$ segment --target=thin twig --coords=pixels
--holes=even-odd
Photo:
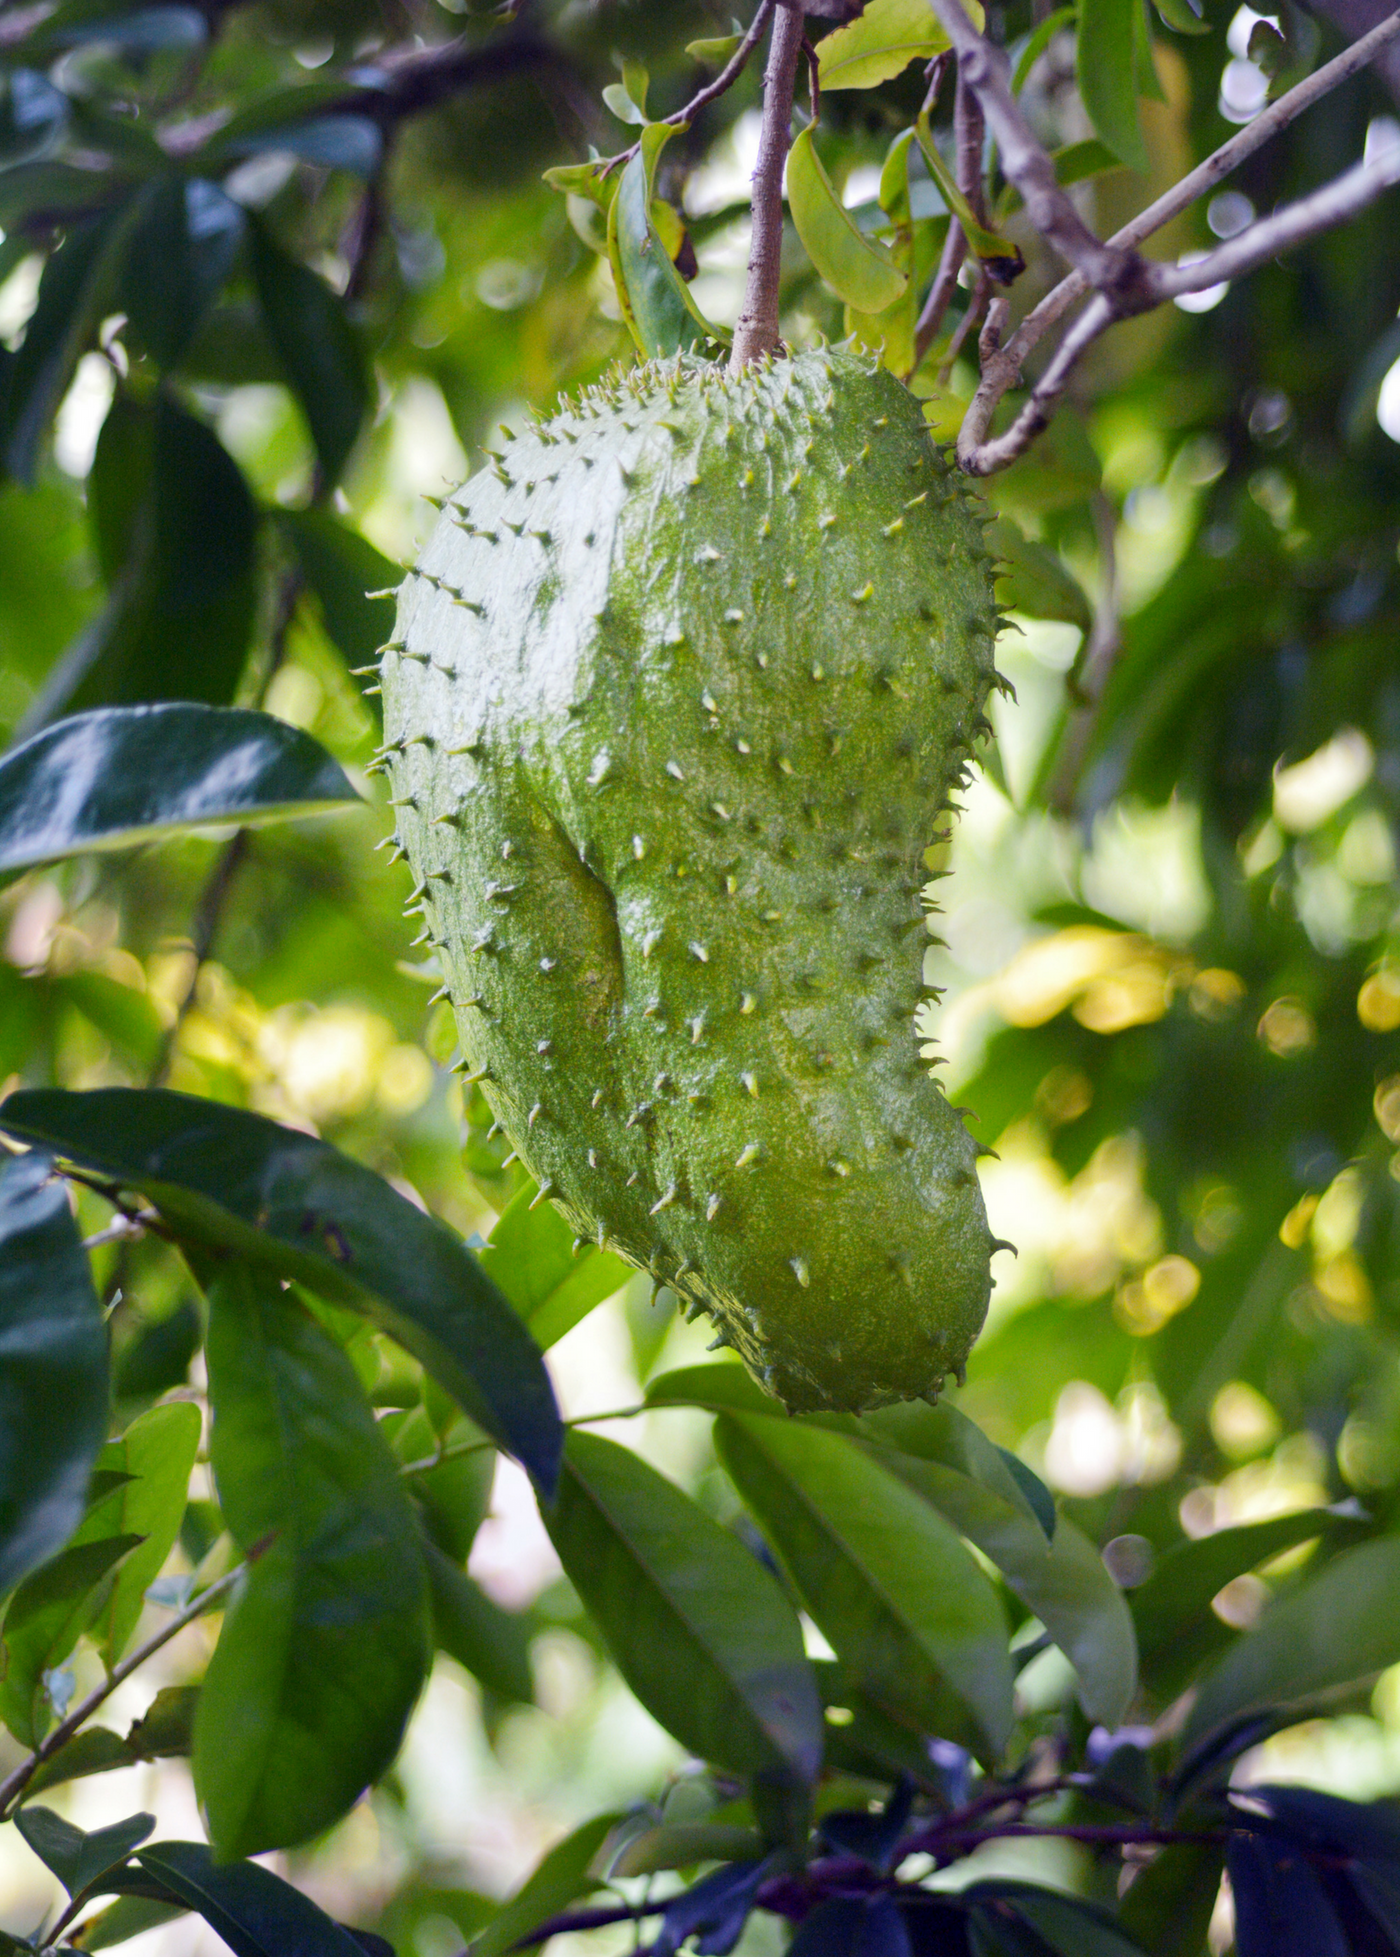
[[[669,127],[688,126],[704,107],[727,92],[739,78],[761,38],[768,20],[779,0],[761,0],[753,19],[740,44],[718,76],[698,92],[679,110],[661,120]],[[605,160],[600,166],[600,174],[605,176],[637,155],[640,149],[640,139],[627,149]]]
[[[753,178],[752,197],[753,227],[744,300],[735,331],[730,367],[736,373],[751,361],[774,350],[779,343],[779,298],[783,220],[783,172],[789,146],[796,72],[805,30],[800,0],[777,0],[764,82],[764,98],[758,158]]]
[[[9,1820],[33,1774],[64,1745],[130,1675],[187,1626],[228,1593],[247,1566],[241,1563],[209,1586],[181,1610],[170,1621],[122,1660],[92,1692],[46,1736],[37,1748],[0,1783],[0,1821]]]
[[[1070,814],[1108,682],[1121,654],[1123,644],[1118,599],[1116,532],[1117,516],[1112,500],[1101,490],[1093,498],[1093,516],[1099,544],[1103,586],[1078,671],[1068,677],[1073,702],[1045,794],[1046,806],[1056,813]]]
[[[954,105],[955,174],[959,187],[980,222],[984,212],[982,169],[985,123],[978,100],[959,68]],[[967,240],[957,219],[952,214],[938,270],[917,322],[914,337],[914,371],[918,369],[942,326],[967,251]]]

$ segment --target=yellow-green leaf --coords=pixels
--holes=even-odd
[[[819,79],[822,91],[873,88],[902,72],[913,60],[928,58],[947,49],[950,43],[928,0],[870,0],[863,14],[822,39],[818,47]]]
[[[886,248],[863,235],[841,203],[816,152],[810,126],[800,133],[790,151],[787,169],[787,195],[792,220],[816,270],[846,304],[863,313],[882,313],[902,296],[909,282]]]

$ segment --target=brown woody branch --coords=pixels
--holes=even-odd
[[[1053,164],[1021,117],[1007,82],[1005,61],[973,29],[958,0],[932,0],[963,60],[963,45],[974,60],[967,73],[1002,149],[1005,174],[1020,190],[1033,223],[1075,268],[1028,316],[1008,342],[1001,344],[1008,311],[1004,301],[994,303],[984,335],[982,379],[959,432],[958,460],[968,474],[989,475],[1015,460],[1047,425],[1079,356],[1114,321],[1253,270],[1267,259],[1351,218],[1400,179],[1400,144],[1392,145],[1329,184],[1253,225],[1191,265],[1150,264],[1137,256],[1136,246],[1224,177],[1319,97],[1367,64],[1382,48],[1400,39],[1400,12],[1394,13],[1344,53],[1283,97],[1103,245],[1084,227],[1065,192],[1053,183]],[[1018,383],[1025,358],[1044,333],[1075,301],[1091,290],[1095,296],[1062,341],[1012,426],[999,437],[988,438],[992,417],[1007,392]]]
[[[754,359],[774,350],[779,342],[779,298],[783,217],[783,173],[790,142],[795,82],[805,31],[801,0],[779,0],[773,11],[773,27],[765,75],[762,123],[752,194],[753,227],[743,304],[735,331],[730,367],[736,373]]]

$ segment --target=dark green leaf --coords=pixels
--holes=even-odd
[[[142,193],[128,244],[118,295],[135,337],[166,370],[178,364],[209,306],[230,271],[243,235],[243,211],[218,185],[203,177],[189,178],[172,173],[154,180]]]
[[[372,401],[364,354],[341,300],[312,272],[282,251],[259,220],[251,223],[252,264],[264,321],[307,420],[325,484],[335,484],[341,474]]]
[[[648,1406],[699,1406],[716,1412],[731,1411],[777,1414],[779,1405],[757,1383],[741,1364],[729,1360],[715,1363],[702,1363],[661,1374],[648,1383],[645,1396]]]
[[[238,1260],[219,1260],[206,1279],[211,1317],[206,1345],[213,1424],[210,1453],[223,1511],[237,1544],[256,1557],[226,1620],[206,1676],[195,1718],[194,1775],[212,1838],[224,1858],[294,1843],[332,1824],[391,1763],[430,1662],[428,1588],[418,1531],[395,1463],[345,1354],[276,1280]]]
[[[789,1766],[810,1779],[820,1762],[823,1718],[796,1615],[771,1576],[741,1544],[656,1471],[620,1445],[576,1430],[569,1438],[558,1500],[545,1519],[563,1565],[602,1631],[622,1675],[651,1714],[698,1754],[736,1773],[757,1773]]]
[[[262,1866],[251,1862],[217,1863],[203,1843],[163,1841],[137,1853],[138,1864],[187,1908],[199,1913],[238,1957],[340,1957],[365,1957],[351,1932],[323,1912],[310,1899]]]
[[[26,1795],[32,1797],[51,1787],[76,1779],[137,1764],[136,1757],[119,1734],[103,1727],[89,1727],[76,1734],[38,1768],[26,1787]]]
[[[126,1860],[134,1848],[147,1839],[157,1824],[154,1816],[142,1812],[88,1834],[44,1807],[26,1805],[15,1816],[16,1827],[28,1845],[61,1882],[71,1898],[98,1886],[101,1878]]]
[[[975,1741],[976,1750],[999,1754],[1011,1730],[1013,1684],[1003,1612],[987,1579],[948,1522],[846,1437],[775,1419],[723,1414],[716,1423],[716,1443],[725,1466],[790,1571],[808,1609],[860,1690],[923,1733]]]
[[[1207,1947],[1207,1935],[1217,1900],[1223,1863],[1223,1849],[1215,1845],[1181,1844],[1137,1870],[1120,1906],[1120,1919],[1126,1932],[1155,1957],[1200,1957]]]
[[[517,1195],[500,1216],[479,1258],[482,1266],[519,1313],[542,1350],[556,1342],[600,1302],[626,1283],[632,1271],[619,1257],[586,1244],[576,1256],[574,1231],[553,1204],[537,1201],[537,1191],[532,1184]]]
[[[151,409],[124,398],[114,404],[100,435],[91,481],[91,515],[112,593],[102,618],[66,652],[32,711],[31,721],[67,709],[171,699],[227,704],[235,694],[255,620],[257,511],[240,470],[211,429],[163,393]]]
[[[1238,1957],[1352,1957],[1352,1948],[1320,1878],[1291,1843],[1275,1841],[1263,1835],[1234,1834],[1227,1843],[1226,1860],[1235,1912],[1235,1943]]]
[[[552,1848],[531,1875],[469,1947],[471,1957],[504,1957],[517,1943],[528,1939],[529,1933],[571,1903],[602,1886],[591,1872],[595,1857],[613,1828],[625,1817],[617,1811],[593,1816]]]
[[[30,1089],[0,1103],[0,1129],[27,1140],[49,1139],[59,1155],[146,1192],[179,1233],[197,1242],[227,1248],[330,1299],[367,1313],[423,1363],[478,1422],[511,1449],[547,1489],[556,1476],[561,1434],[549,1379],[521,1322],[458,1239],[369,1170],[314,1138],[240,1110],[168,1091],[105,1089],[83,1094]]]
[[[1400,1590],[1400,1540],[1389,1537],[1337,1555],[1317,1578],[1270,1606],[1257,1629],[1240,1639],[1203,1682],[1182,1731],[1182,1749],[1187,1753],[1227,1723],[1272,1706],[1302,1711],[1344,1686],[1363,1681],[1400,1660],[1400,1616],[1394,1605]]]
[[[1149,161],[1138,112],[1135,12],[1140,10],[1141,0],[1081,0],[1077,49],[1077,75],[1081,97],[1098,136],[1122,163],[1143,174],[1148,170]]]
[[[157,1578],[179,1533],[188,1494],[189,1479],[201,1437],[200,1410],[186,1402],[154,1407],[138,1418],[118,1441],[110,1442],[99,1457],[99,1467],[123,1471],[132,1478],[105,1500],[79,1533],[83,1541],[99,1520],[108,1533],[130,1533],[142,1538],[141,1546],[125,1560],[97,1616],[87,1625],[109,1671],[120,1659],[140,1616],[147,1588]]]
[[[117,1399],[149,1398],[185,1384],[193,1358],[202,1343],[203,1327],[199,1309],[193,1298],[186,1295],[166,1316],[144,1324],[120,1353],[114,1371],[114,1393]]]
[[[994,1939],[1003,1926],[1028,1929],[1036,1941],[1029,1945],[1013,1943],[1008,1947],[1018,1951],[1046,1950],[1056,1957],[1144,1957],[1138,1945],[1129,1939],[1106,1912],[1082,1900],[1023,1882],[989,1881],[972,1884],[962,1892],[975,1924],[989,1928]]]
[[[75,1930],[68,1933],[68,1941],[73,1948],[93,1952],[113,1947],[162,1925],[185,1913],[185,1904],[150,1896],[129,1894],[120,1897],[105,1909],[88,1918]]]
[[[457,1661],[501,1701],[528,1704],[535,1702],[529,1658],[529,1621],[500,1607],[461,1569],[430,1541],[424,1549],[431,1590],[434,1634],[438,1648]]]
[[[0,1597],[48,1558],[72,1535],[83,1514],[89,1474],[105,1436],[108,1399],[107,1339],[102,1315],[63,1184],[53,1176],[51,1161],[37,1150],[0,1166]]]
[[[10,1601],[4,1623],[3,1676],[0,1680],[0,1717],[23,1746],[35,1747],[48,1729],[52,1710],[45,1683],[46,1675],[65,1661],[102,1598],[104,1581],[116,1565],[138,1545],[141,1538],[127,1533],[82,1543],[67,1549],[24,1580]]]
[[[386,591],[398,583],[402,571],[364,538],[322,509],[280,511],[278,520],[297,555],[304,574],[319,603],[326,633],[353,667],[374,662],[391,631],[394,614],[394,597],[369,597],[366,593]]]
[[[129,207],[119,207],[73,225],[46,263],[35,310],[28,323],[24,341],[14,357],[0,402],[4,410],[0,438],[5,470],[26,484],[32,484],[39,448],[50,421],[67,390],[80,357],[108,307],[130,216]]]
[[[310,736],[268,715],[252,710],[173,704],[95,710],[57,723],[0,759],[0,871],[16,871],[77,854],[126,848],[202,826],[232,822],[248,825],[323,812],[358,799],[341,769]]]

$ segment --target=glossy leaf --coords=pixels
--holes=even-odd
[[[73,225],[46,262],[35,307],[22,344],[12,359],[0,402],[0,454],[5,470],[25,484],[32,484],[40,445],[99,320],[108,309],[130,212],[121,205]]]
[[[38,1150],[0,1165],[0,1597],[50,1557],[70,1538],[83,1516],[89,1474],[105,1436],[108,1401],[107,1334],[64,1184],[54,1176],[50,1159]]]
[[[553,1847],[486,1928],[470,1945],[470,1957],[503,1957],[518,1944],[530,1942],[530,1932],[581,1897],[591,1894],[602,1884],[591,1874],[595,1858],[612,1830],[624,1816],[618,1812],[606,1812],[590,1818]]]
[[[211,1460],[227,1525],[252,1566],[228,1614],[205,1679],[194,1723],[194,1775],[213,1841],[224,1859],[299,1842],[336,1821],[393,1759],[430,1662],[428,1586],[417,1528],[396,1466],[346,1356],[277,1280],[234,1259],[210,1266],[207,1353],[212,1421]]]
[[[725,337],[697,311],[657,228],[653,213],[655,171],[661,150],[678,131],[675,126],[656,122],[643,129],[637,154],[626,166],[608,214],[608,250],[618,297],[628,329],[644,358],[661,358]]]
[[[949,48],[948,39],[929,0],[868,0],[862,14],[823,37],[817,47],[821,92],[873,88],[897,75],[912,61],[929,58]]]
[[[213,824],[251,825],[327,811],[359,799],[341,769],[311,737],[268,715],[250,710],[172,703],[96,710],[61,721],[0,758],[0,871],[13,872],[73,855],[122,849]]]
[[[137,1853],[139,1867],[188,1909],[199,1913],[238,1957],[335,1957],[365,1957],[352,1932],[324,1913],[312,1900],[262,1866],[252,1862],[218,1863],[204,1843],[163,1841]]]
[[[532,1184],[514,1198],[498,1220],[478,1260],[524,1320],[537,1344],[544,1350],[557,1341],[600,1302],[627,1283],[632,1269],[616,1256],[588,1244],[575,1256],[573,1229],[553,1204],[537,1201],[537,1191]]]
[[[903,295],[909,280],[886,248],[860,231],[837,195],[815,149],[811,126],[801,131],[789,151],[786,180],[788,204],[794,226],[816,270],[846,304],[863,313],[881,313]]]
[[[530,1622],[495,1603],[465,1572],[430,1541],[423,1546],[431,1593],[433,1630],[437,1648],[456,1660],[498,1699],[506,1703],[533,1704],[534,1689],[529,1660]]]
[[[11,1599],[4,1621],[3,1673],[0,1677],[0,1718],[23,1746],[34,1748],[48,1731],[53,1711],[46,1676],[64,1663],[103,1597],[105,1580],[126,1555],[139,1546],[140,1537],[124,1533],[71,1546],[25,1579]]]
[[[325,632],[352,667],[367,665],[376,659],[393,626],[394,598],[366,595],[390,590],[400,580],[400,569],[360,535],[322,509],[281,511],[278,522],[293,547],[307,582],[317,599]]]
[[[569,1438],[557,1504],[544,1518],[565,1569],[592,1614],[624,1678],[650,1713],[700,1756],[736,1773],[753,1774],[790,1767],[810,1779],[821,1760],[822,1714],[796,1615],[772,1577],[743,1546],[655,1470],[618,1444],[576,1430]]]
[[[1012,1721],[1012,1679],[1003,1615],[993,1590],[953,1528],[878,1463],[845,1437],[773,1419],[722,1414],[715,1428],[721,1460],[794,1578],[805,1604],[859,1689],[918,1730],[951,1738],[974,1737],[978,1750],[996,1755],[1006,1743]]]
[[[296,1279],[318,1294],[366,1313],[425,1364],[471,1416],[513,1451],[547,1489],[554,1483],[561,1437],[553,1393],[535,1348],[519,1319],[457,1238],[370,1171],[315,1138],[238,1109],[163,1090],[102,1089],[83,1094],[44,1090],[20,1091],[0,1105],[0,1129],[31,1142],[49,1141],[58,1155],[146,1193],[182,1238],[235,1252],[280,1276]]]
[[[119,292],[133,334],[166,370],[177,365],[202,321],[203,316],[231,269],[244,233],[244,212],[217,184],[205,178],[170,173],[153,181],[141,195],[127,245]]]
[[[157,1824],[153,1814],[139,1813],[88,1834],[57,1814],[41,1806],[27,1805],[15,1814],[16,1827],[26,1843],[60,1881],[71,1898],[97,1886],[103,1876],[127,1860],[132,1851],[148,1838]]]
[[[1185,1754],[1226,1723],[1271,1706],[1302,1710],[1345,1684],[1367,1679],[1400,1659],[1400,1616],[1393,1607],[1400,1590],[1400,1540],[1388,1537],[1341,1553],[1316,1577],[1269,1607],[1256,1630],[1241,1638],[1202,1683],[1183,1730],[1181,1745]]]
[[[90,481],[90,512],[110,594],[105,611],[65,654],[41,694],[32,718],[47,719],[59,711],[173,698],[226,705],[237,690],[255,620],[257,513],[241,471],[211,429],[163,393],[152,408],[122,397],[113,406],[102,429]]]
[[[156,1406],[138,1418],[117,1441],[109,1443],[98,1458],[99,1468],[118,1469],[132,1477],[95,1508],[77,1539],[84,1541],[99,1523],[106,1533],[130,1533],[142,1537],[141,1546],[126,1558],[97,1617],[88,1626],[109,1671],[121,1657],[137,1624],[148,1587],[158,1576],[176,1540],[185,1511],[190,1477],[202,1433],[199,1409],[187,1402]]]
[[[938,1460],[880,1449],[879,1457],[889,1471],[926,1498],[1001,1571],[1010,1589],[1043,1624],[1076,1668],[1082,1704],[1090,1717],[1112,1729],[1123,1720],[1137,1685],[1137,1652],[1132,1618],[1125,1599],[1107,1572],[1096,1546],[1074,1525],[1061,1517],[1049,1544],[1041,1527],[986,1482],[957,1472]],[[905,1419],[904,1440],[917,1440],[918,1412]]]
[[[1140,10],[1141,0],[1081,0],[1076,53],[1076,71],[1081,97],[1097,135],[1122,163],[1145,174],[1149,161],[1138,112],[1135,12]]]
[[[307,421],[325,483],[338,482],[370,406],[371,393],[363,349],[342,302],[317,275],[281,250],[259,219],[250,225],[251,260],[263,319]]]

